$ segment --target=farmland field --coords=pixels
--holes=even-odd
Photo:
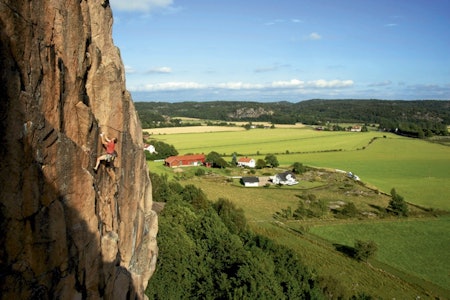
[[[378,245],[377,259],[382,262],[392,266],[406,273],[416,275],[427,281],[434,282],[447,289],[450,289],[450,280],[449,276],[450,264],[450,254],[449,250],[450,242],[450,235],[442,235],[442,233],[447,231],[450,227],[450,217],[427,220],[405,220],[398,222],[380,222],[345,224],[336,224],[332,226],[315,226],[311,228],[311,232],[333,242],[349,246],[353,246],[355,239],[375,241]]]
[[[236,127],[214,126],[187,126],[185,127],[177,127],[161,128],[145,129],[144,131],[153,135],[181,134],[196,133],[214,132],[231,131],[241,131],[246,130],[242,127]]]
[[[274,213],[288,207],[296,208],[300,194],[322,186],[327,182],[319,180],[313,183],[303,180],[294,188],[245,188],[220,176],[188,176],[180,182],[194,185],[202,189],[213,202],[222,197],[230,200],[243,209],[253,231],[267,236],[298,251],[303,259],[325,276],[340,274],[340,283],[349,289],[358,285],[358,290],[385,298],[414,298],[419,294],[424,298],[424,290],[434,290],[433,294],[444,295],[449,291],[446,269],[448,265],[446,249],[448,245],[448,238],[439,239],[448,232],[450,217],[418,219],[414,218],[397,220],[392,218],[377,220],[333,220],[328,217],[322,220],[287,221],[283,227],[275,225],[283,223],[274,219]],[[378,243],[380,251],[377,256],[377,261],[371,261],[376,268],[368,269],[363,265],[336,252],[332,244],[336,242],[351,246],[356,238],[365,240],[373,238]],[[385,207],[388,203],[388,197],[381,194],[363,192],[365,197],[361,198],[360,192],[350,194],[334,189],[319,189],[316,197],[326,199],[331,197],[335,200],[353,201],[361,210],[369,204]],[[342,231],[346,234],[343,239],[339,233],[329,243],[314,239],[315,234],[327,240],[333,234],[335,225],[338,233]],[[378,260],[390,266],[389,271],[394,270],[395,279],[377,268],[385,270],[386,266],[379,266]],[[411,286],[407,285],[400,279],[405,274],[413,278]],[[357,229],[351,231],[339,230],[346,224]],[[396,225],[398,221],[412,225],[409,227]],[[409,259],[417,260],[408,268]],[[433,283],[442,287],[442,290],[434,287]],[[292,234],[289,229],[303,234]],[[386,290],[380,291],[379,286],[385,286]],[[356,191],[361,189],[356,184]],[[402,241],[406,242],[397,248]],[[310,229],[304,233],[305,227]],[[185,170],[184,174],[192,171]],[[395,244],[389,239],[396,240]],[[421,279],[414,279],[417,275]],[[435,247],[440,247],[437,252]]]
[[[361,133],[316,131],[306,127],[301,129],[255,129],[247,131],[194,133],[158,135],[153,135],[152,138],[174,145],[180,154],[193,153],[207,153],[215,151],[222,155],[230,156],[234,152],[256,158],[263,158],[268,153],[275,153],[281,166],[287,167],[295,162],[300,162],[306,165],[327,168],[334,168],[352,172],[356,174],[366,183],[374,186],[387,193],[393,188],[405,197],[405,200],[419,205],[441,209],[450,210],[450,171],[450,147],[415,139],[406,138],[387,133],[373,132]],[[224,158],[231,161],[231,157]]]
[[[180,154],[193,153],[208,153],[211,151],[215,151],[221,154],[230,155],[234,152],[247,155],[274,153],[299,152],[300,153],[320,151],[347,150],[354,150],[366,146],[373,137],[380,137],[383,135],[375,131],[362,134],[358,134],[347,132],[338,132],[316,131],[306,127],[299,129],[286,128],[274,129],[259,129],[218,132],[190,133],[179,134],[153,135],[152,138],[174,145]]]
[[[449,233],[449,216],[399,219],[393,218],[370,220],[334,220],[328,216],[320,220],[284,221],[274,220],[274,214],[288,207],[295,208],[301,195],[312,189],[320,199],[351,201],[361,210],[368,210],[372,207],[387,207],[389,197],[377,190],[389,193],[392,187],[410,203],[439,210],[450,211],[450,146],[373,131],[362,133],[317,131],[305,127],[300,128],[252,129],[253,130],[151,135],[153,138],[174,145],[180,154],[219,152],[226,161],[231,161],[231,153],[264,159],[266,154],[273,153],[277,156],[281,168],[287,168],[296,162],[319,168],[351,171],[359,176],[363,182],[375,192],[371,193],[356,185],[346,190],[350,183],[342,183],[331,190],[324,178],[317,176],[312,181],[301,180],[297,186],[286,188],[243,188],[235,178],[232,182],[227,176],[236,176],[234,169],[216,170],[209,176],[194,176],[193,168],[175,170],[164,167],[161,162],[149,162],[151,172],[168,174],[170,178],[175,178],[183,184],[193,184],[201,188],[213,202],[222,197],[229,199],[243,209],[252,229],[294,249],[323,276],[339,276],[340,284],[351,290],[367,292],[383,299],[411,299],[420,296],[423,300],[432,295],[447,296],[450,292],[448,250],[450,246]],[[333,244],[352,246],[355,239],[374,240],[379,248],[375,259],[371,260],[371,268],[359,263],[335,251]],[[259,171],[277,173],[276,168]]]

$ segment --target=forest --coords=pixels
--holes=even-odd
[[[236,122],[240,121],[255,122],[269,122],[273,124],[286,124],[303,123],[309,125],[322,125],[344,123],[375,124],[382,130],[408,136],[421,138],[435,136],[443,136],[448,135],[447,127],[450,123],[450,101],[420,100],[412,101],[392,100],[327,100],[315,99],[295,103],[283,101],[277,102],[214,101],[208,102],[182,102],[178,103],[158,102],[137,102],[135,105],[141,120],[143,128],[171,127],[200,125],[195,123],[184,124],[179,118],[183,117],[207,120],[219,120],[223,122]]]

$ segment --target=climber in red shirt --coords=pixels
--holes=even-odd
[[[103,133],[100,134],[103,146],[106,148],[106,154],[104,154],[98,157],[96,162],[96,166],[94,167],[94,171],[97,171],[99,165],[101,161],[101,160],[105,160],[109,162],[113,161],[117,155],[116,151],[115,150],[115,145],[117,142],[117,138],[110,139]]]

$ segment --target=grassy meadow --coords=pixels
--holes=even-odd
[[[268,153],[275,153],[281,166],[287,167],[295,162],[300,162],[306,165],[327,168],[334,168],[352,172],[356,174],[366,183],[374,186],[388,194],[393,187],[398,193],[404,196],[406,201],[419,205],[439,209],[450,210],[450,147],[421,140],[400,137],[392,134],[373,131],[364,133],[319,131],[305,127],[298,129],[287,128],[275,129],[254,129],[246,131],[229,131],[194,133],[152,135],[152,138],[174,145],[180,154],[195,153],[207,153],[214,151],[226,156],[225,160],[231,160],[232,152],[256,158],[263,158]]]
[[[275,153],[282,168],[287,168],[295,162],[314,167],[350,171],[358,175],[368,188],[349,182],[348,179],[322,178],[320,174],[315,176],[313,180],[300,180],[299,184],[291,187],[245,188],[239,185],[238,179],[231,180],[227,177],[242,175],[242,170],[210,170],[206,176],[194,176],[195,168],[171,169],[164,167],[162,162],[149,162],[150,172],[164,173],[184,184],[193,184],[201,188],[211,200],[215,201],[220,197],[227,198],[243,209],[252,229],[296,250],[303,259],[322,276],[331,276],[339,279],[339,284],[349,290],[365,292],[382,299],[414,299],[419,296],[423,299],[430,299],[436,296],[446,300],[450,293],[449,263],[450,235],[450,216],[424,217],[338,220],[326,216],[321,219],[294,221],[281,221],[274,218],[274,214],[288,207],[295,208],[299,201],[299,196],[313,190],[319,198],[352,202],[362,211],[369,211],[375,207],[384,207],[388,205],[389,197],[378,190],[388,193],[393,186],[408,202],[433,209],[450,211],[450,146],[374,131],[363,133],[317,131],[307,127],[294,128],[258,129],[234,131],[168,133],[154,134],[152,138],[174,145],[180,154],[217,152],[224,155],[225,160],[230,161],[232,152],[256,158],[264,158],[267,153]],[[335,244],[353,246],[355,239],[374,240],[378,246],[376,257],[369,260],[369,264],[359,263],[336,250]],[[268,169],[260,173],[275,173],[280,170]],[[333,187],[329,182],[338,182]]]
[[[272,153],[286,153],[286,151],[300,153],[322,151],[345,150],[353,150],[367,145],[371,138],[383,135],[376,132],[368,132],[363,139],[355,133],[345,132],[315,131],[308,127],[297,129],[290,128],[270,129],[234,130],[237,127],[231,127],[226,131],[220,131],[181,133],[152,135],[152,138],[163,141],[169,144],[173,144],[180,154],[193,153],[208,153],[211,151],[215,151],[223,155],[230,155],[235,152],[244,155],[252,155]]]
[[[448,278],[450,267],[450,254],[449,250],[450,242],[450,235],[442,235],[442,233],[447,231],[450,227],[450,217],[442,217],[440,218],[423,220],[417,219],[388,222],[383,221],[379,222],[344,224],[335,224],[332,226],[315,226],[311,228],[310,232],[330,241],[348,246],[353,246],[355,239],[366,240],[373,240],[378,244],[377,259],[378,260],[403,272],[417,276],[427,281],[435,283],[442,287],[450,289],[450,279]]]

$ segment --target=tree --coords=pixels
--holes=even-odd
[[[365,241],[357,240],[356,239],[354,248],[355,252],[355,258],[360,261],[366,261],[371,257],[374,255],[378,248],[376,243],[372,241]]]
[[[302,163],[296,162],[293,165],[293,173],[298,174],[303,174],[306,170],[306,169],[303,165]]]
[[[261,169],[265,167],[266,165],[266,164],[265,160],[261,159],[257,159],[256,163],[255,165],[257,169]]]
[[[197,176],[201,176],[205,175],[206,172],[205,171],[203,168],[199,168],[195,171],[195,175]]]
[[[228,164],[217,152],[213,151],[206,156],[205,160],[209,163],[214,167],[219,168],[224,168],[228,166]]]
[[[178,182],[174,181],[168,181],[168,177],[166,174],[160,175],[155,173],[151,172],[149,174],[153,185],[152,190],[153,201],[158,202],[171,202],[181,200],[180,192],[184,189]]]
[[[232,156],[231,164],[232,166],[236,166],[237,164],[237,155],[235,151]]]
[[[268,165],[272,167],[278,167],[279,165],[279,163],[276,156],[272,154],[267,154],[265,158],[266,165]]]
[[[391,196],[392,198],[389,203],[388,208],[390,211],[396,215],[401,216],[408,216],[408,207],[406,202],[403,197],[396,192],[395,188],[391,188]]]
[[[189,184],[185,186],[185,187],[181,194],[184,201],[188,202],[188,203],[192,204],[193,207],[197,209],[205,209],[210,205],[206,195],[201,189],[196,187],[195,185]]]
[[[236,208],[233,202],[225,198],[219,198],[217,202],[213,204],[213,206],[217,213],[220,217],[231,233],[236,234],[247,230],[247,221],[245,217],[244,212],[242,208]]]

